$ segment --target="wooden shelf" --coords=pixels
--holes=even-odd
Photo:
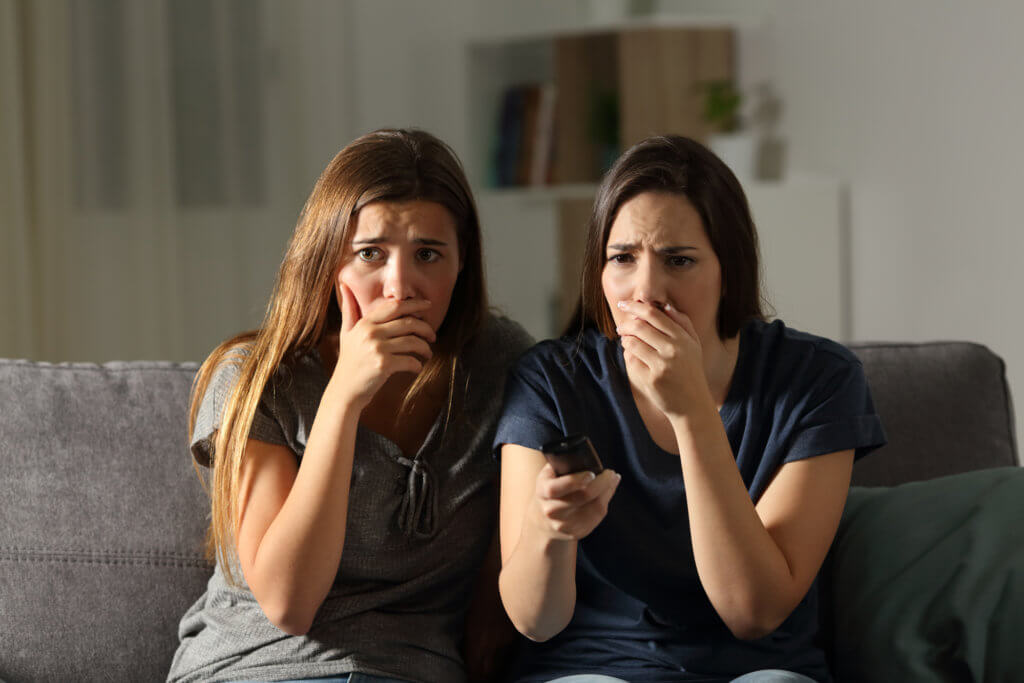
[[[516,177],[508,148],[525,153],[548,147],[533,139],[521,140],[523,132],[552,129],[553,152],[548,180],[554,184],[596,183],[610,162],[629,146],[651,134],[676,133],[703,140],[711,130],[701,117],[703,82],[735,78],[735,21],[712,18],[685,20],[672,17],[626,21],[615,25],[586,25],[559,32],[526,34],[474,41],[468,45],[469,83],[468,122],[471,154],[466,161],[472,181],[477,188],[494,187]],[[531,127],[536,111],[528,103],[518,119],[523,125],[509,125],[519,110],[505,97],[511,90],[546,85],[556,92],[552,125]]]
[[[639,17],[627,17],[609,21],[591,20],[559,26],[555,25],[536,30],[527,29],[505,30],[496,31],[475,36],[467,43],[471,48],[482,47],[492,47],[498,45],[541,40],[550,41],[566,37],[577,37],[633,30],[664,29],[688,29],[727,28],[735,30],[754,29],[764,21],[760,15],[746,11],[741,14],[713,13],[698,15],[664,14],[656,14]]]

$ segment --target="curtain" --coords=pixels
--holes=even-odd
[[[2,111],[0,118],[0,355],[23,357],[30,356],[36,340],[36,324],[32,316],[33,304],[30,234],[26,198],[26,151],[23,145],[25,120],[23,114],[25,91],[22,76],[18,12],[13,0],[0,0],[0,107]]]
[[[259,325],[284,247],[304,197],[324,163],[349,135],[347,104],[323,95],[324,79],[343,93],[337,54],[324,44],[346,18],[344,9],[325,3],[275,3],[268,0],[0,0],[0,245],[0,356],[55,361],[97,361],[143,359],[199,360],[224,337]],[[320,72],[301,73],[310,63],[319,65]],[[323,35],[302,34],[313,24]],[[324,110],[324,101],[337,103],[336,111]]]

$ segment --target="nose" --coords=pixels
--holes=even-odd
[[[659,308],[664,308],[667,298],[663,274],[653,258],[641,258],[635,271],[634,291],[633,295],[636,302],[652,304]]]
[[[385,272],[383,286],[383,294],[385,298],[402,300],[415,297],[416,293],[414,282],[415,274],[413,265],[410,259],[401,254],[396,254],[389,260]]]

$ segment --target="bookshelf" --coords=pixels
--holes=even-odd
[[[735,78],[735,28],[725,23],[673,22],[634,22],[617,27],[597,26],[561,34],[477,41],[469,45],[470,140],[474,157],[466,163],[478,185],[485,188],[594,183],[623,149],[651,134],[675,131],[702,140],[711,132],[701,116],[703,83]],[[546,161],[546,173],[523,172],[525,168],[541,166]]]
[[[711,132],[700,117],[701,82],[731,78],[738,80],[736,54],[742,31],[756,30],[755,20],[650,17],[616,24],[483,37],[467,44],[468,89],[466,169],[476,190],[483,227],[491,301],[541,339],[559,333],[577,299],[585,228],[600,177],[607,164],[624,148],[653,133],[675,132],[702,140]],[[767,293],[779,316],[798,328],[839,339],[847,336],[849,311],[846,256],[841,183],[832,179],[808,178],[774,182],[744,182],[761,238]],[[550,164],[546,173],[522,174],[522,167],[536,167],[537,158],[507,167],[519,169],[516,182],[501,181],[495,162],[501,149],[508,94],[513,88],[552,88],[556,94],[550,122],[551,142],[530,144],[533,152],[550,144]],[[592,126],[598,93],[613,93],[615,110],[615,145],[607,150]],[[520,129],[544,129],[536,121]]]

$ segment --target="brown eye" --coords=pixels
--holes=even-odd
[[[433,263],[441,258],[441,254],[437,250],[424,248],[419,250],[417,253],[419,260],[425,263]]]
[[[358,251],[357,254],[360,260],[367,262],[372,262],[380,260],[383,255],[382,251],[376,247],[366,247]]]

